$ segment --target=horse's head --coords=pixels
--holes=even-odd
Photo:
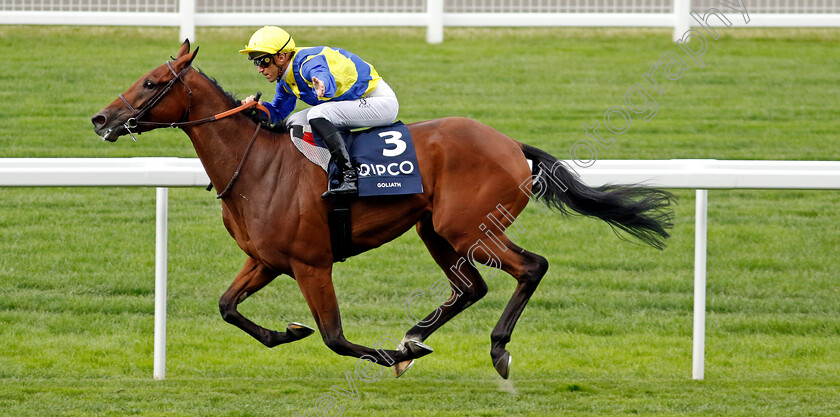
[[[186,116],[191,104],[191,90],[182,79],[189,70],[198,50],[190,52],[190,44],[188,40],[182,44],[176,59],[158,67],[141,77],[129,88],[115,100],[91,118],[95,131],[104,140],[114,142],[122,135],[150,130],[183,120]]]

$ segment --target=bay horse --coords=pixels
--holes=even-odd
[[[145,74],[115,100],[91,118],[96,133],[111,143],[124,135],[165,126],[180,127],[188,135],[210,179],[220,193],[224,226],[249,258],[218,303],[222,317],[270,348],[312,335],[314,328],[291,322],[284,331],[273,331],[257,325],[237,311],[237,305],[284,273],[295,279],[310,309],[325,344],[336,353],[394,367],[397,377],[420,357],[433,351],[423,343],[433,332],[487,293],[488,288],[473,261],[498,268],[518,281],[512,296],[491,334],[491,360],[500,376],[508,379],[511,354],[505,349],[517,321],[548,268],[546,258],[516,246],[504,232],[533,198],[564,213],[574,212],[598,218],[660,250],[671,226],[669,206],[673,196],[665,191],[636,186],[588,187],[552,155],[512,139],[486,125],[470,119],[453,117],[410,124],[424,190],[422,194],[355,199],[352,203],[352,254],[359,254],[389,242],[414,226],[429,252],[448,277],[452,291],[447,301],[406,332],[404,339],[395,350],[376,349],[352,343],[345,338],[331,275],[334,262],[327,217],[332,203],[319,197],[327,185],[327,177],[321,167],[309,162],[294,146],[287,133],[260,129],[260,124],[241,112],[216,120],[216,115],[241,104],[204,74],[191,67],[199,48],[192,52],[188,41],[184,41],[176,58]],[[485,225],[496,210],[503,214],[494,217],[497,234]],[[488,243],[480,252],[475,244],[483,239]]]

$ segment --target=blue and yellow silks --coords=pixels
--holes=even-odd
[[[275,98],[270,102],[265,103],[271,114],[271,121],[283,121],[294,109],[298,98],[309,105],[314,106],[328,101],[357,100],[376,88],[381,78],[373,67],[354,54],[342,49],[320,46],[305,48],[296,48],[290,71],[285,76],[278,79]],[[312,87],[312,76],[322,81],[325,86],[324,96],[319,98]]]

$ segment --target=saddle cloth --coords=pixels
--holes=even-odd
[[[352,163],[358,171],[359,197],[372,196],[414,194],[423,192],[422,183],[413,142],[407,126],[399,121],[391,125],[350,132],[342,132]],[[333,185],[337,185],[338,168],[330,161],[330,154],[320,137],[314,134],[309,126],[296,126],[291,127],[291,139],[299,151],[309,160],[324,169]]]

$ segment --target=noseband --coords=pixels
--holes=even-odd
[[[166,66],[174,76],[165,86],[164,88],[159,90],[138,110],[130,104],[126,98],[121,93],[119,96],[128,109],[133,113],[133,117],[129,118],[124,124],[124,127],[136,143],[136,140],[131,129],[136,129],[139,125],[157,126],[155,127],[165,126],[178,127],[180,123],[177,122],[169,124],[152,122],[141,122],[138,120],[156,105],[172,88],[177,81],[181,81],[183,85],[187,88],[190,100],[190,104],[185,113],[185,117],[189,112],[192,100],[192,92],[189,86],[183,81],[182,77],[191,67],[191,65],[187,65],[178,73],[175,72],[169,61],[167,61]]]

